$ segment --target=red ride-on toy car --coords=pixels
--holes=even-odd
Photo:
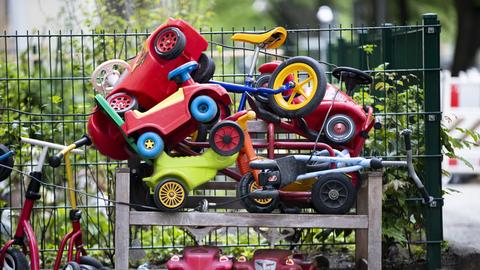
[[[222,255],[220,249],[213,247],[202,246],[200,247],[185,247],[183,252],[183,256],[173,255],[166,265],[168,270],[228,270],[232,269],[233,262],[226,256]]]
[[[248,261],[246,257],[242,256],[235,261],[233,267],[234,270],[312,270],[316,269],[314,263],[307,261],[303,260],[302,256],[293,255],[292,251],[287,250],[275,249],[261,249],[255,251],[252,260]]]
[[[96,147],[102,154],[115,159],[126,159],[130,157],[127,145],[143,158],[150,159],[156,158],[163,150],[164,146],[172,147],[193,133],[198,127],[198,123],[214,123],[220,116],[222,107],[227,107],[231,104],[231,100],[225,89],[218,85],[210,84],[198,84],[193,81],[189,73],[197,67],[197,63],[192,61],[181,66],[170,72],[168,78],[183,86],[179,90],[144,113],[134,110],[127,111],[124,115],[124,121],[118,114],[100,94],[95,97],[98,105],[104,113],[96,113],[89,120],[88,125],[89,133]],[[116,131],[111,130],[111,125],[105,124],[112,121]],[[112,133],[116,136],[111,137]]]
[[[138,106],[146,110],[154,106],[175,92],[178,88],[175,82],[168,79],[168,73],[182,64],[192,61],[197,61],[200,65],[199,69],[194,72],[192,76],[196,82],[206,82],[213,74],[214,65],[208,64],[212,61],[202,52],[207,49],[208,43],[195,29],[183,20],[169,18],[167,22],[156,29],[145,42],[143,48],[133,60],[129,63],[121,77],[105,96],[110,105],[120,113]],[[119,64],[119,61],[108,61],[96,68],[92,77],[92,82],[98,92],[103,89],[105,79],[111,79],[111,74],[115,73],[114,66]]]

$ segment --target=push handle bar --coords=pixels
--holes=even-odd
[[[407,164],[408,172],[410,176],[419,190],[422,196],[424,204],[428,204],[432,206],[436,206],[434,205],[435,203],[433,197],[429,195],[429,194],[425,187],[418,176],[414,168],[413,163],[413,158],[411,142],[411,137],[412,131],[408,129],[406,129],[401,132],[401,135],[403,135],[404,139],[407,156]]]
[[[49,159],[49,162],[50,166],[54,167],[58,167],[61,163],[61,161],[65,155],[66,154],[73,151],[77,148],[87,145],[91,145],[91,143],[92,143],[90,139],[87,135],[83,135],[80,139],[69,145],[54,156]]]

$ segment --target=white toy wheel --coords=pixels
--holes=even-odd
[[[123,74],[125,71],[131,72],[131,67],[128,63],[123,60],[119,59],[113,59],[102,63],[96,68],[92,74],[91,79],[92,84],[97,92],[103,93],[106,96],[109,92],[113,90],[115,85]]]

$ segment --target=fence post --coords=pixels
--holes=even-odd
[[[423,15],[423,56],[424,78],[425,104],[426,119],[425,120],[425,152],[426,156],[425,163],[425,185],[432,197],[437,198],[437,207],[425,207],[425,224],[427,243],[427,263],[428,269],[439,269],[441,266],[441,243],[443,239],[442,220],[442,200],[438,201],[442,196],[441,173],[441,162],[440,125],[441,118],[440,109],[440,89],[439,48],[440,26],[436,14],[430,13]]]
[[[393,24],[389,23],[385,23],[381,25],[385,28],[382,29],[382,39],[381,37],[382,44],[382,48],[383,57],[382,62],[385,63],[389,63],[388,68],[389,69],[390,69],[394,68],[393,57],[393,45],[392,30]]]

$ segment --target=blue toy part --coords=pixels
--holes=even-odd
[[[191,78],[190,73],[194,70],[198,68],[198,63],[195,61],[190,61],[180,66],[173,70],[168,73],[168,80],[174,80],[178,83],[182,83],[190,79]],[[178,77],[178,79],[175,78]]]
[[[164,143],[162,139],[157,133],[153,132],[145,132],[138,138],[137,142],[138,152],[143,158],[152,159],[153,159],[159,156],[163,150],[164,146]]]
[[[11,151],[9,151],[5,153],[0,156],[0,161],[2,161],[12,156],[13,156],[14,152],[10,150]]]
[[[205,95],[200,95],[194,99],[190,105],[190,112],[194,118],[196,120],[200,122],[205,123],[212,121],[215,117],[217,115],[218,109],[216,102],[210,97]]]

